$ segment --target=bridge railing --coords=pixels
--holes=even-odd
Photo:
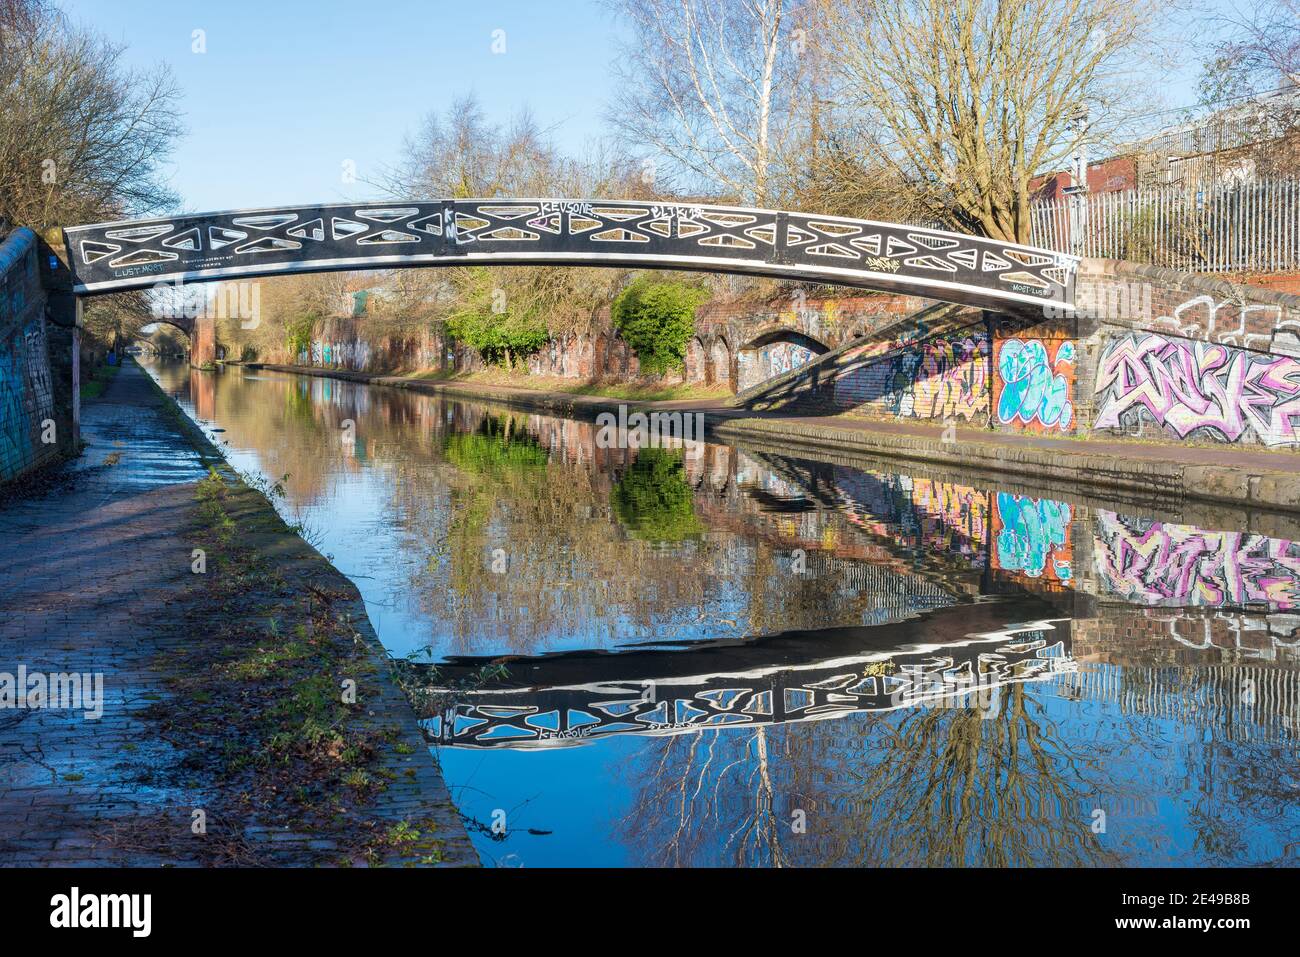
[[[732,272],[866,287],[991,308],[1052,305],[1072,309],[1078,258],[1058,252],[922,227],[766,209],[642,201],[490,198],[457,200],[445,199],[325,205],[234,211],[71,227],[64,232],[80,295],[146,288],[159,282],[201,281],[315,271],[479,264],[610,266]]]

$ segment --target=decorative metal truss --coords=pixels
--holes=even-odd
[[[743,273],[865,287],[990,308],[1050,302],[1067,311],[1073,307],[1077,259],[1057,252],[920,227],[771,210],[649,202],[548,199],[474,199],[312,206],[224,212],[70,227],[64,234],[79,296],[146,288],[162,282],[236,279],[296,272],[478,264],[610,266]]]
[[[709,728],[774,724],[836,718],[857,712],[925,707],[994,708],[1003,685],[1044,680],[1076,670],[1067,639],[1046,640],[1050,624],[1026,627],[995,642],[978,641],[923,653],[850,657],[792,667],[763,667],[741,672],[616,680],[549,686],[543,676],[531,688],[460,692],[434,687],[423,689],[409,675],[404,684],[419,706],[423,699],[437,704],[421,710],[427,740],[444,746],[530,748],[575,744],[612,734],[677,734]],[[593,660],[593,667],[604,670],[617,665],[618,654]],[[547,669],[547,661],[539,658],[535,673]],[[671,651],[667,655],[690,656],[691,652]]]

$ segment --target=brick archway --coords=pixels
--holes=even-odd
[[[741,392],[768,379],[784,374],[809,362],[831,350],[827,344],[791,326],[779,326],[762,330],[737,351],[736,391]]]

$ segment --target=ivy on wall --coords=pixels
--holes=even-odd
[[[652,280],[643,274],[625,288],[613,302],[611,314],[615,328],[637,355],[642,372],[657,374],[684,368],[685,346],[694,335],[696,310],[709,296],[704,289],[677,282]]]
[[[286,336],[286,345],[290,355],[296,361],[297,357],[310,350],[313,332],[320,320],[318,315],[313,312],[308,312],[287,323],[285,328]]]

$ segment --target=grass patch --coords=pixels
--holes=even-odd
[[[93,370],[89,379],[80,384],[80,397],[82,401],[94,399],[100,397],[120,371],[121,365],[109,365],[105,364]]]
[[[580,386],[573,390],[576,394],[606,397],[638,401],[672,401],[711,398],[727,398],[732,394],[728,386],[724,385],[707,386],[685,383],[665,386],[650,384],[608,384],[595,383]]]
[[[274,514],[261,494],[215,466],[195,489],[198,530],[189,534],[206,555],[206,569],[177,608],[178,624],[198,637],[156,661],[170,692],[142,712],[166,742],[184,755],[172,772],[175,785],[208,791],[206,842],[187,841],[188,829],[166,830],[147,822],[114,834],[113,841],[137,843],[181,860],[199,854],[201,863],[265,864],[273,862],[275,846],[249,836],[248,825],[320,837],[320,848],[302,847],[302,863],[415,863],[439,853],[430,822],[394,833],[392,820],[377,817],[373,803],[399,774],[387,766],[402,730],[367,717],[367,703],[376,701],[382,665],[352,623],[352,594],[331,587],[314,562],[279,547],[279,539],[291,540],[289,527],[266,516]]]
[[[406,378],[424,381],[438,381],[471,385],[499,386],[541,392],[604,397],[634,401],[673,401],[722,398],[728,398],[732,394],[727,384],[707,386],[699,383],[668,383],[658,380],[648,380],[628,382],[586,382],[565,378],[510,373],[498,368],[490,368],[463,375],[440,370],[413,373]]]

